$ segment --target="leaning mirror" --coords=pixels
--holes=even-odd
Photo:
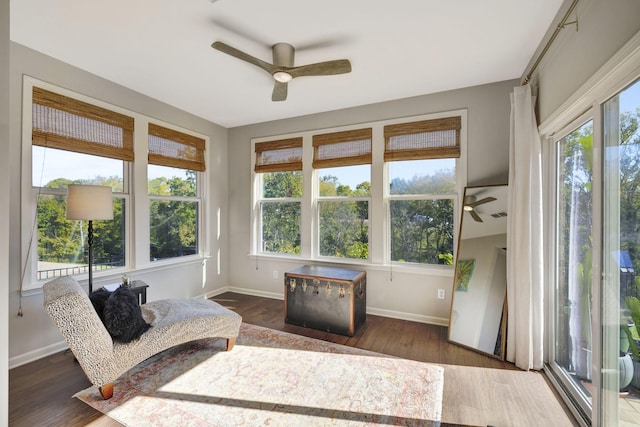
[[[505,356],[506,324],[506,283],[507,203],[507,185],[494,186],[472,187],[465,188],[453,288],[449,330],[449,341],[503,360]]]

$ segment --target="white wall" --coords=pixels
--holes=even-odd
[[[304,264],[304,262],[268,258],[257,259],[248,256],[250,244],[251,184],[251,159],[250,142],[251,138],[342,126],[352,124],[466,108],[468,112],[468,185],[502,184],[508,181],[508,151],[510,100],[509,94],[518,81],[507,81],[497,83],[318,114],[291,119],[234,128],[229,130],[229,224],[232,237],[229,247],[229,283],[236,290],[277,298],[283,298],[283,272]],[[368,287],[367,304],[369,313],[439,324],[448,324],[453,278],[453,269],[426,274],[419,271],[397,268],[391,273],[388,266],[371,266],[366,268]],[[446,300],[437,300],[437,288],[446,289]],[[277,279],[273,278],[273,270],[280,272]]]
[[[2,216],[9,219],[10,230],[8,238],[2,238],[2,228],[0,234],[1,245],[10,240],[8,259],[9,291],[2,294],[9,297],[9,366],[16,366],[63,348],[62,338],[42,308],[42,293],[23,296],[22,301],[24,317],[18,317],[19,289],[22,262],[20,257],[21,221],[33,221],[28,218],[22,218],[20,210],[21,144],[22,79],[24,74],[105,102],[209,136],[210,142],[207,157],[210,180],[207,184],[209,191],[210,226],[215,227],[219,221],[214,220],[220,211],[221,234],[210,228],[211,250],[212,256],[204,266],[201,262],[149,271],[132,271],[131,278],[144,280],[149,284],[148,299],[191,297],[216,293],[226,286],[228,278],[226,246],[229,238],[227,231],[227,130],[214,124],[90,74],[15,43],[10,43],[10,128],[8,150],[3,150],[4,156],[0,156],[1,161],[7,162],[7,167],[0,167],[1,172],[10,171],[4,189],[10,189],[8,214]],[[120,278],[95,278],[97,284],[112,282]],[[221,254],[220,266],[216,265],[218,250]],[[1,209],[6,209],[7,203],[0,203]],[[3,273],[8,270],[0,268]]]
[[[532,79],[532,83],[538,87],[538,118],[539,124],[546,119],[596,72],[619,49],[635,34],[640,30],[640,1],[630,0],[580,0],[568,21],[572,21],[578,16],[579,26],[577,32],[575,25],[571,25],[562,30],[540,64]],[[571,0],[565,0],[555,22],[559,22],[571,3]],[[552,25],[548,33],[547,39],[556,26]]]
[[[0,425],[8,425],[8,360],[9,348],[8,309],[9,283],[8,264],[9,242],[9,222],[2,220],[0,224],[0,337]],[[9,0],[0,0],[0,146],[3,153],[8,152],[9,146],[9,25]],[[0,218],[9,218],[9,185],[2,185],[0,189]],[[0,182],[9,183],[9,156],[0,156]]]

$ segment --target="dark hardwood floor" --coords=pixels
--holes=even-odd
[[[506,369],[516,369],[512,364],[498,360],[452,344],[448,343],[448,331],[446,327],[376,316],[368,314],[364,326],[360,328],[354,337],[340,335],[283,323],[284,301],[232,293],[226,293],[212,299],[243,316],[244,322],[305,336],[413,360],[424,362]]]
[[[353,338],[286,324],[283,319],[283,301],[233,293],[225,293],[212,299],[240,314],[244,322],[341,344],[423,362],[458,366],[445,366],[445,383],[443,411],[443,425],[487,425],[502,409],[502,402],[488,403],[480,398],[473,398],[473,394],[482,394],[485,386],[498,383],[505,386],[505,394],[513,397],[514,392],[509,388],[520,389],[522,381],[530,381],[530,377],[523,378],[522,374],[531,374],[520,371],[511,364],[448,343],[446,327],[369,315],[364,325]],[[91,385],[68,350],[10,370],[9,375],[9,426],[113,426],[119,424],[76,399],[72,398],[73,394]],[[511,405],[505,416],[537,417],[541,403],[549,409],[549,415],[556,425],[573,425],[565,408],[551,391],[546,390],[542,379],[543,392],[537,391],[535,395],[525,394],[517,405]],[[462,393],[471,393],[470,402],[457,402]],[[542,373],[532,378],[538,382],[535,386],[540,388]],[[501,373],[512,372],[513,376],[494,378]],[[526,411],[528,406],[535,414],[517,413]],[[516,423],[507,425],[528,425]]]

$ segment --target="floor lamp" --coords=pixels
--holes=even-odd
[[[93,220],[113,220],[113,204],[112,191],[111,187],[96,185],[84,185],[68,184],[67,205],[67,212],[66,217],[70,220],[88,220],[88,237],[89,265],[88,288],[90,293],[92,292],[93,264]]]

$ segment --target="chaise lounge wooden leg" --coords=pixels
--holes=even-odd
[[[236,340],[235,336],[234,338],[231,338],[227,339],[227,343],[226,350],[228,351],[232,350],[235,344]]]
[[[104,400],[108,400],[113,397],[114,387],[114,382],[107,384],[99,388],[100,393]]]

